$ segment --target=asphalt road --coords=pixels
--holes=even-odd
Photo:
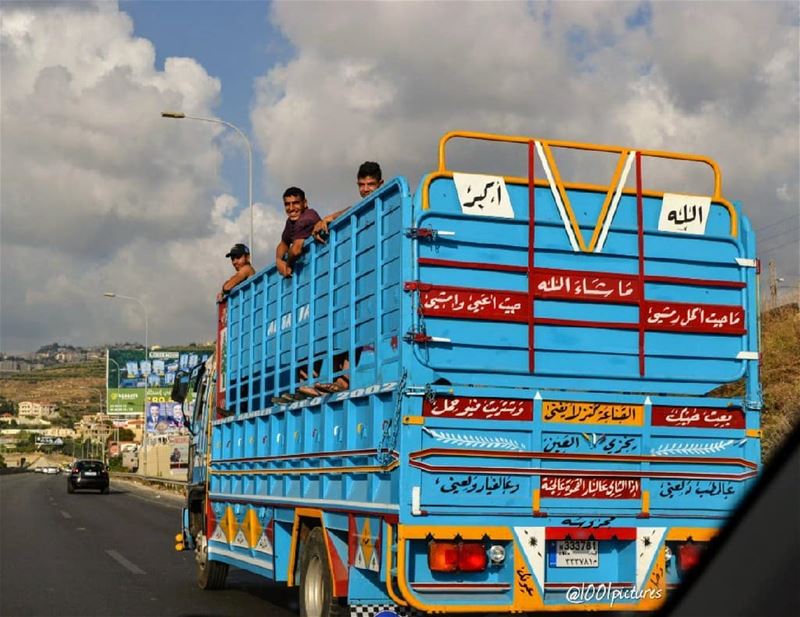
[[[112,481],[110,495],[100,495],[97,491],[67,494],[65,475],[23,474],[0,476],[0,617],[178,616],[183,617],[289,616],[297,614],[297,594],[281,585],[269,585],[262,577],[231,568],[224,591],[202,591],[196,586],[194,557],[191,551],[175,552],[172,541],[179,528],[181,499],[132,484]]]

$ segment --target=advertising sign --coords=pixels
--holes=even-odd
[[[151,350],[146,358],[144,349],[108,349],[106,370],[107,408],[109,415],[140,416],[145,410],[147,402],[170,403],[171,388],[178,370],[189,369],[206,360],[213,352],[212,348],[191,347]]]
[[[170,446],[171,450],[170,455],[170,471],[172,475],[186,475],[188,467],[189,445],[189,437],[177,437],[172,440]]]
[[[144,406],[144,389],[126,388],[128,389],[115,389],[107,389],[107,411],[109,415],[128,414],[140,414]]]
[[[146,433],[165,434],[177,433],[186,431],[183,422],[184,415],[181,404],[173,401],[167,402],[160,402],[148,401],[147,406]]]

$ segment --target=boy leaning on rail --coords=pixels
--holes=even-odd
[[[289,219],[281,242],[276,252],[276,264],[280,273],[285,276],[291,276],[291,266],[302,252],[303,241],[311,234],[318,242],[325,242],[328,234],[328,225],[349,208],[344,208],[321,219],[315,210],[308,209],[304,192],[293,187],[284,192],[284,203]],[[334,372],[342,372],[333,382],[300,386],[295,393],[285,393],[272,399],[274,403],[285,403],[349,389],[349,376],[347,371],[350,365],[348,351],[335,353],[333,360]],[[359,166],[357,173],[357,187],[362,200],[383,185],[381,166],[377,162],[367,161]],[[286,235],[291,220],[296,221],[293,228],[302,230],[302,239],[295,240],[296,245],[291,243]],[[293,190],[299,191],[298,197],[303,202],[298,204],[294,196],[287,203],[287,194]],[[298,379],[305,382],[308,378],[306,368],[299,368]],[[314,377],[318,377],[322,362],[318,361],[314,366]],[[310,233],[305,233],[307,221],[315,218]]]
[[[223,284],[221,292],[217,294],[217,302],[221,302],[229,293],[234,287],[256,273],[250,262],[250,251],[248,247],[241,243],[236,243],[225,256],[230,259],[236,272]]]
[[[287,221],[281,236],[281,240],[276,249],[276,264],[278,271],[282,276],[287,277],[292,275],[294,262],[299,258],[302,253],[305,239],[311,235],[315,225],[321,220],[319,215],[315,210],[308,208],[305,192],[297,187],[289,187],[283,194],[284,209],[287,215]]]

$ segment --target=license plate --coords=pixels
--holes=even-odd
[[[555,567],[597,567],[599,563],[598,542],[594,540],[565,540],[556,542]]]
[[[84,475],[88,477],[92,476],[96,476],[98,475],[97,472],[91,471],[86,471],[88,472],[84,472]]]

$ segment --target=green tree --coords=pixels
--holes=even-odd
[[[16,404],[12,401],[4,397],[0,396],[0,413],[9,413],[16,414],[17,410],[16,409]]]
[[[19,435],[16,446],[17,451],[22,452],[33,452],[36,450],[35,441],[35,434],[26,431],[22,431]]]

